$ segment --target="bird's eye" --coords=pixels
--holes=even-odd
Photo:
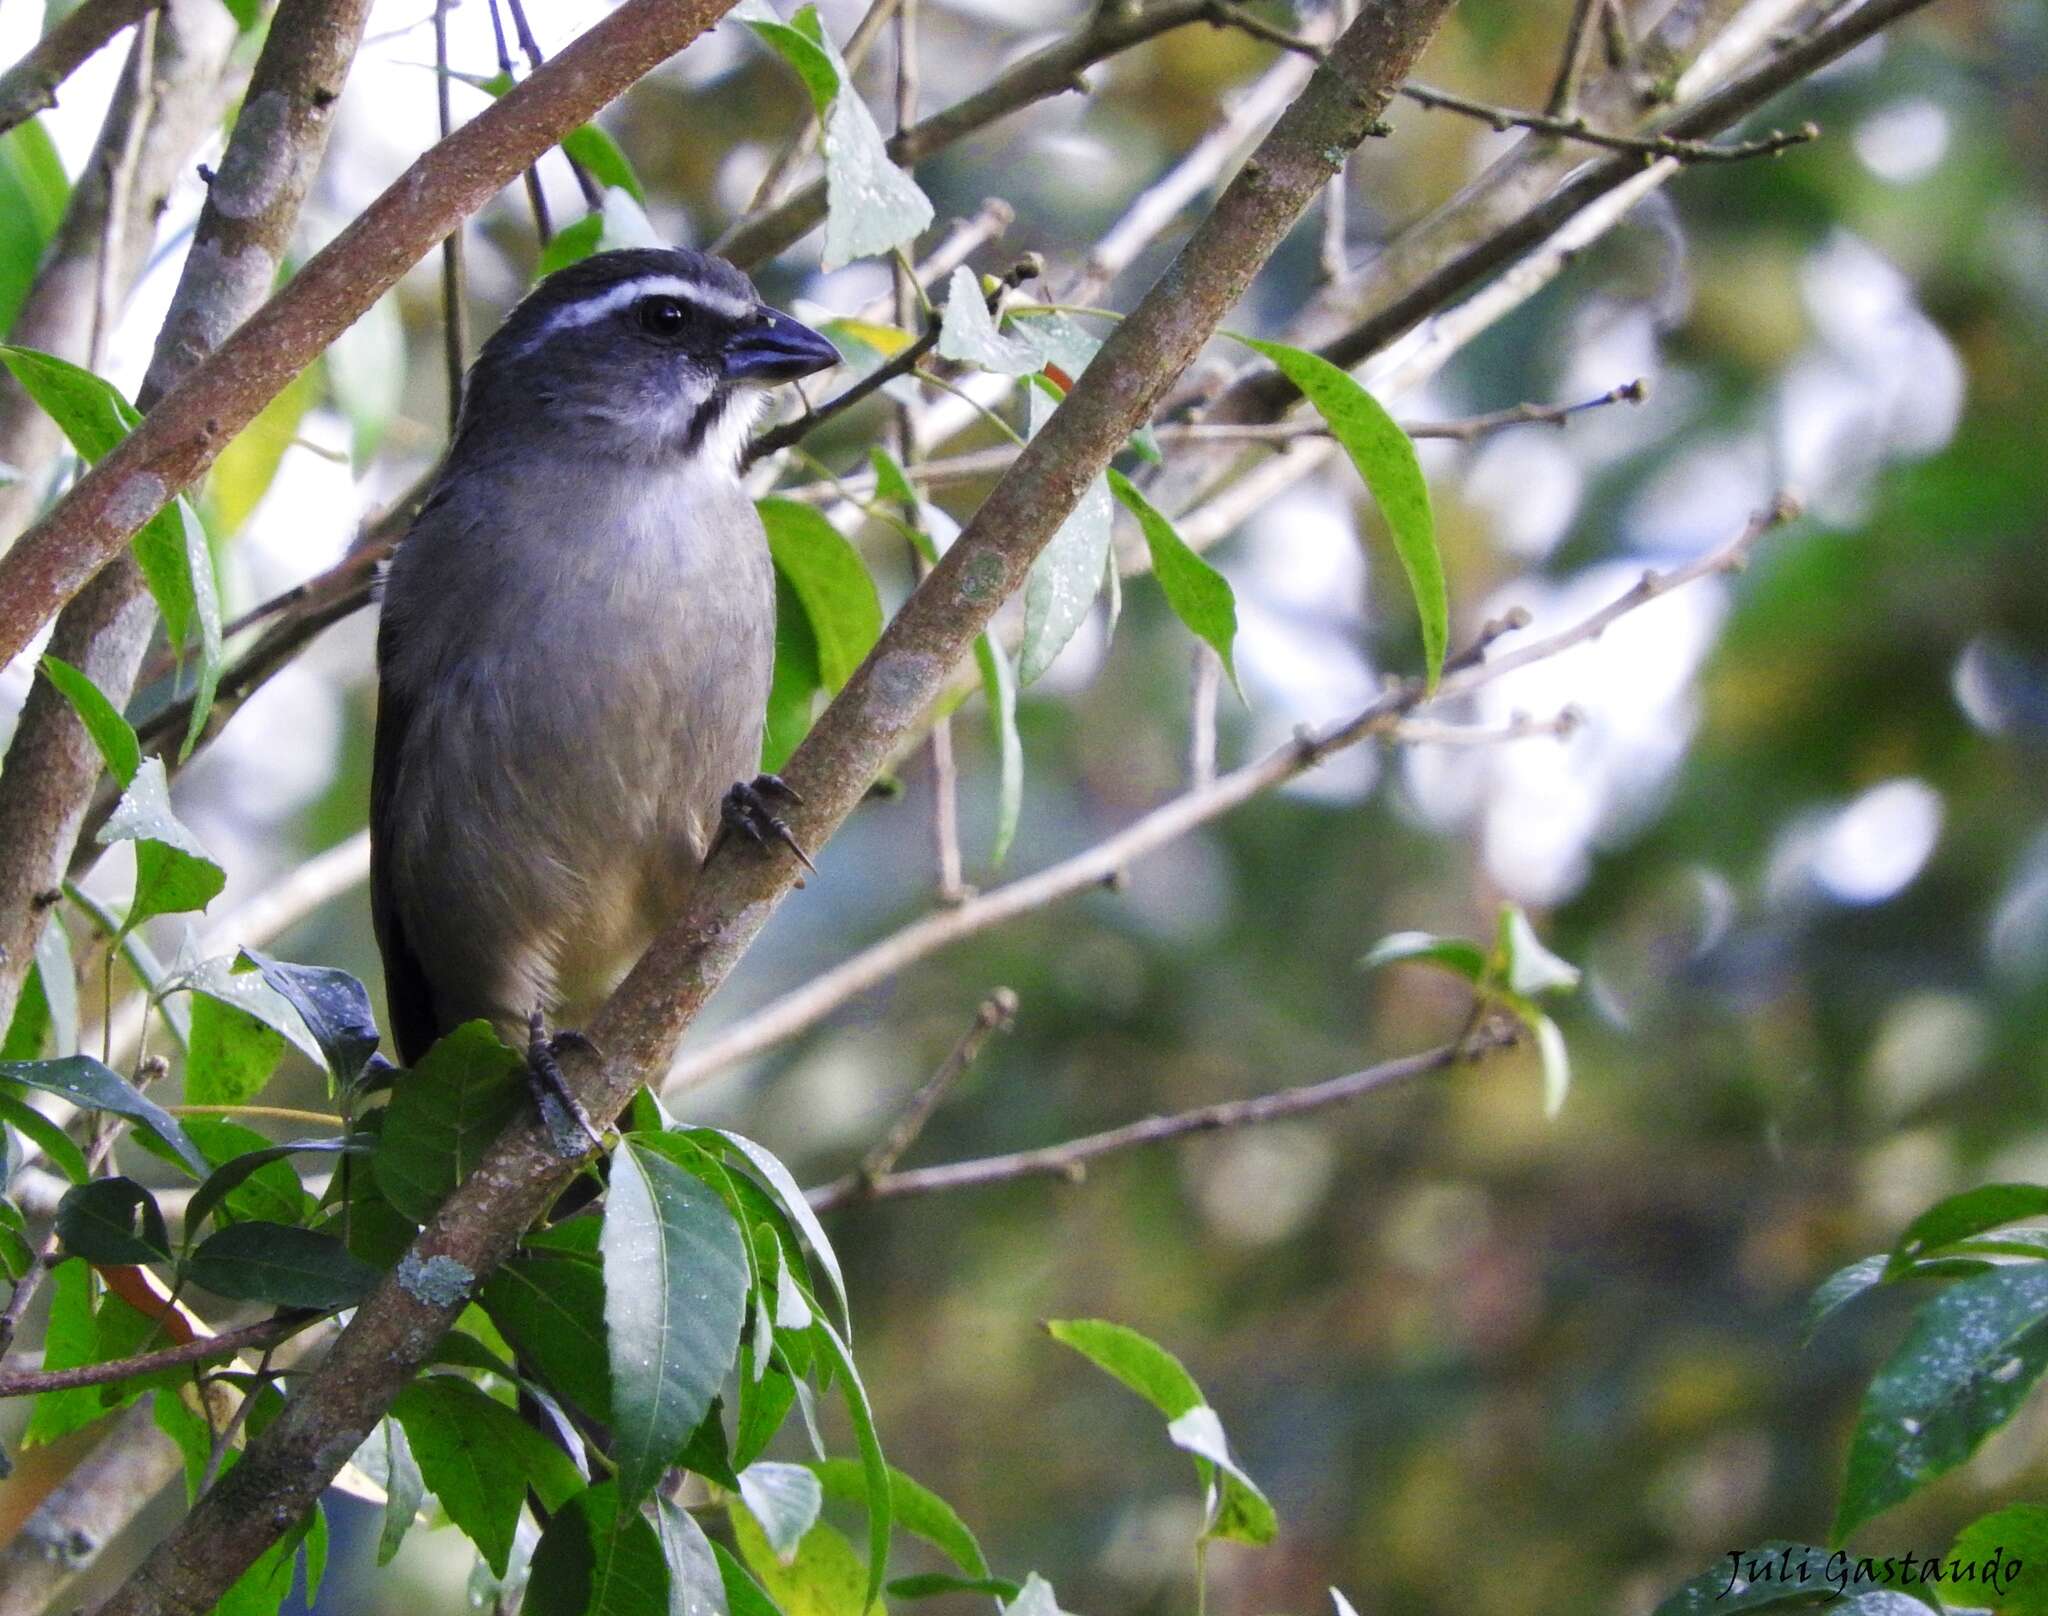
[[[635,318],[642,330],[655,337],[672,338],[680,334],[688,322],[688,311],[678,299],[668,296],[650,296],[637,301],[634,307]]]

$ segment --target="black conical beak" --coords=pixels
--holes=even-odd
[[[761,309],[759,322],[737,333],[728,343],[723,353],[724,375],[730,380],[769,383],[792,380],[840,364],[840,354],[824,336],[779,310]]]

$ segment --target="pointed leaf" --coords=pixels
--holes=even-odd
[[[1497,945],[1504,961],[1507,986],[1516,994],[1528,997],[1551,991],[1566,991],[1576,988],[1582,976],[1578,968],[1556,955],[1539,940],[1520,905],[1504,904],[1500,914]]]
[[[1420,962],[1436,965],[1477,984],[1485,977],[1488,963],[1485,951],[1476,943],[1464,938],[1444,937],[1424,932],[1410,931],[1391,934],[1379,941],[1360,960],[1361,969],[1373,970],[1391,963]]]
[[[131,783],[95,838],[102,846],[129,840],[136,844],[136,889],[123,929],[131,930],[153,916],[203,910],[225,885],[225,874],[172,811],[164,765],[159,757],[143,759]]]
[[[530,1485],[548,1510],[559,1509],[584,1486],[569,1458],[509,1408],[489,1397],[465,1379],[435,1373],[412,1382],[398,1395],[391,1412],[402,1424],[422,1477],[450,1519],[469,1538],[498,1577],[505,1575],[520,1512]]]
[[[1189,546],[1170,522],[1124,474],[1112,468],[1106,473],[1113,493],[1137,519],[1148,547],[1154,571],[1169,605],[1184,624],[1216,652],[1234,687],[1238,684],[1233,655],[1237,623],[1233,590],[1221,574]]]
[[[667,1616],[728,1616],[728,1603],[722,1571],[710,1541],[692,1516],[665,1497],[657,1497],[654,1523],[669,1573],[669,1599]]]
[[[987,1578],[990,1570],[975,1535],[946,1501],[891,1465],[888,1471],[892,1518],[896,1526],[919,1537],[941,1550],[969,1578]],[[837,1501],[864,1505],[867,1494],[866,1472],[858,1462],[846,1459],[829,1459],[812,1463],[809,1468],[820,1479],[826,1496]]]
[[[1277,1519],[1266,1497],[1230,1453],[1221,1421],[1213,1409],[1205,1405],[1187,1411],[1167,1424],[1168,1438],[1174,1445],[1213,1464],[1223,1476],[1206,1535],[1256,1544],[1270,1544],[1277,1532]]]
[[[984,633],[975,639],[975,653],[999,762],[997,827],[990,854],[991,864],[1000,867],[1011,848],[1020,822],[1024,773],[1022,745],[1017,719],[1017,681],[1008,656],[994,636]]]
[[[751,1282],[739,1231],[724,1203],[708,1186],[641,1142],[641,1136],[629,1136],[615,1152],[600,1245],[607,1280],[605,1308],[621,1508],[632,1509],[659,1483],[680,1448],[704,1416],[735,1359]]]
[[[622,1509],[617,1485],[605,1481],[574,1497],[550,1520],[533,1554],[523,1609],[555,1616],[670,1616],[669,1568],[655,1527],[637,1510]]]
[[[84,1109],[110,1112],[128,1117],[160,1138],[196,1177],[207,1172],[207,1163],[178,1121],[112,1069],[87,1056],[77,1055],[52,1060],[27,1062],[0,1062],[0,1081],[18,1083],[60,1096]]]
[[[31,118],[0,136],[0,219],[8,222],[0,234],[0,334],[8,331],[34,284],[44,252],[63,217],[71,189],[62,160],[40,118]]]
[[[332,1080],[344,1090],[358,1083],[377,1051],[380,1037],[367,991],[359,980],[338,968],[299,965],[274,959],[246,948],[239,957],[260,972],[263,981],[289,1004],[314,1040]],[[282,1020],[272,1022],[296,1042],[304,1043]],[[265,1014],[259,1001],[244,1005],[257,1015]]]
[[[799,1231],[823,1270],[838,1302],[845,1337],[850,1343],[852,1332],[846,1288],[839,1261],[822,1226],[797,1181],[778,1157],[757,1142],[730,1130],[710,1130],[711,1135],[738,1149],[751,1167],[766,1182],[778,1205]]]
[[[2048,1266],[2023,1263],[1961,1280],[1922,1306],[1902,1346],[1869,1385],[1852,1441],[1835,1531],[1837,1541],[1968,1458],[1985,1438],[2012,1416],[2048,1363]]]
[[[818,1522],[804,1538],[792,1563],[783,1565],[750,1514],[735,1504],[730,1513],[732,1534],[746,1565],[774,1605],[788,1616],[880,1616],[881,1608],[866,1594],[867,1576],[859,1556],[847,1538],[829,1523]],[[744,1609],[727,1577],[728,1599],[736,1615]]]
[[[1397,554],[1408,577],[1420,622],[1427,684],[1433,690],[1440,675],[1448,641],[1448,599],[1427,482],[1422,473],[1412,441],[1373,396],[1342,369],[1317,355],[1278,343],[1239,338],[1274,363],[1317,410],[1362,477],[1386,521]]]
[[[254,1220],[222,1227],[201,1243],[185,1269],[191,1281],[221,1296],[239,1300],[266,1301],[282,1307],[331,1311],[357,1304],[377,1282],[379,1271],[352,1255],[337,1237],[313,1230]]]
[[[612,1392],[605,1330],[605,1286],[599,1263],[589,1258],[526,1250],[492,1273],[479,1298],[486,1312],[517,1354],[550,1388],[590,1418],[608,1427],[612,1420]]]
[[[1122,1382],[1172,1420],[1205,1403],[1200,1388],[1176,1357],[1137,1331],[1105,1320],[1052,1320],[1045,1325],[1049,1333]]]
[[[804,1466],[763,1461],[748,1466],[738,1477],[740,1495],[780,1562],[786,1566],[793,1561],[800,1541],[817,1519],[823,1502],[823,1489],[818,1477]]]
[[[1901,1234],[1890,1256],[1887,1277],[1900,1273],[1919,1257],[1996,1227],[2023,1219],[2048,1216],[2048,1187],[2017,1183],[1984,1185],[1940,1201],[1914,1219]]]
[[[217,1208],[226,1203],[236,1190],[263,1168],[300,1153],[368,1155],[377,1145],[373,1136],[360,1134],[345,1138],[300,1139],[253,1149],[232,1157],[210,1173],[194,1193],[185,1212],[186,1229],[195,1229]]]
[[[866,1504],[869,1520],[869,1571],[863,1605],[876,1603],[886,1577],[893,1516],[889,1468],[881,1450],[869,1401],[850,1353],[825,1317],[818,1317],[811,1333],[836,1369],[845,1406],[854,1428],[866,1485]]]
[[[1072,638],[1100,593],[1111,550],[1114,505],[1107,481],[1100,477],[1091,482],[1073,509],[1033,563],[1026,582],[1024,635],[1018,658],[1018,681],[1028,686],[1037,680]],[[1034,436],[1056,407],[1038,388],[1029,388],[1030,425]]]
[[[54,1226],[67,1254],[97,1264],[146,1264],[169,1260],[170,1244],[165,1221],[154,1197],[141,1184],[124,1176],[110,1176],[71,1187],[60,1200]]]
[[[1810,1342],[1828,1318],[1843,1306],[1883,1282],[1888,1267],[1885,1254],[1877,1254],[1843,1266],[1827,1277],[1813,1292],[1806,1305],[1801,1341]]]
[[[416,1068],[395,1085],[374,1166],[376,1185],[393,1208],[416,1223],[425,1224],[453,1188],[473,1170],[497,1135],[531,1104],[523,1078],[524,1058],[503,1045],[488,1022],[477,1020],[460,1026],[429,1049]]]
[[[801,602],[817,645],[819,675],[826,690],[836,693],[873,646],[881,631],[882,613],[875,585],[858,553],[817,508],[788,499],[772,498],[757,502],[776,567]]]
[[[939,356],[995,374],[1016,377],[1041,369],[1040,355],[1030,342],[999,333],[974,270],[963,264],[952,272],[937,345]]]
[[[125,789],[132,781],[141,760],[140,744],[134,728],[87,674],[56,657],[46,653],[40,665],[45,677],[67,698],[118,784]]]

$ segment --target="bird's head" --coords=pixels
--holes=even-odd
[[[548,276],[517,306],[480,352],[469,376],[458,439],[516,453],[534,445],[535,436],[566,438],[577,452],[658,464],[697,459],[726,474],[733,472],[766,387],[828,368],[840,358],[825,337],[763,302],[746,275],[721,259],[686,249],[628,249],[595,254]]]

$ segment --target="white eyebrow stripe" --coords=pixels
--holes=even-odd
[[[724,291],[681,276],[654,275],[623,282],[602,293],[556,310],[516,351],[522,354],[532,351],[557,333],[598,322],[647,296],[671,295],[696,304],[728,319],[743,320],[755,313],[754,304]]]

